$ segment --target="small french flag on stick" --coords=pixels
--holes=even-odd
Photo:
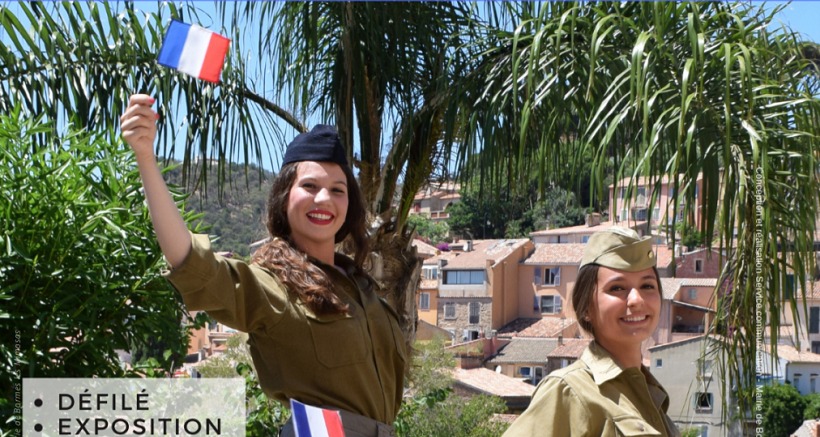
[[[344,437],[344,430],[342,424],[340,413],[337,411],[320,408],[304,404],[291,398],[290,402],[293,421],[296,437]]]
[[[230,42],[230,40],[221,35],[196,25],[187,24],[173,19],[168,29],[159,54],[159,64],[175,69],[192,76],[214,83],[218,83]]]

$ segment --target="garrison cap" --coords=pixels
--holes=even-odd
[[[288,146],[283,158],[282,165],[294,162],[306,161],[331,162],[348,167],[345,151],[342,145],[336,129],[332,126],[326,125],[316,125],[311,131],[299,134]]]
[[[609,229],[594,233],[588,240],[579,268],[589,264],[595,264],[614,269],[632,272],[644,270],[656,266],[656,258],[652,248],[651,237],[647,236],[642,238],[632,229],[620,227],[613,227]]]

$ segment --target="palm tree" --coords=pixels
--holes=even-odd
[[[472,111],[494,117],[467,124],[465,144],[488,143],[481,156],[484,169],[515,169],[505,174],[559,174],[566,165],[578,167],[585,152],[593,155],[593,187],[601,191],[604,164],[613,159],[619,176],[649,176],[658,192],[663,175],[683,175],[674,179],[676,196],[691,206],[696,195],[694,180],[703,174],[701,228],[710,244],[714,243],[727,252],[722,284],[717,293],[719,333],[726,338],[722,352],[727,361],[724,390],[737,383],[740,411],[750,411],[756,372],[765,372],[771,363],[756,367],[756,353],[764,346],[762,329],[768,329],[771,349],[777,343],[782,306],[797,314],[798,295],[787,288],[794,277],[803,297],[816,277],[815,236],[819,196],[818,175],[820,104],[812,61],[793,33],[771,30],[768,26],[777,10],[769,12],[737,3],[648,3],[543,4],[532,10],[506,5],[518,24],[515,31],[502,37],[502,43],[484,55],[494,60],[492,74],[473,89],[474,95],[486,95]]]
[[[783,305],[796,312],[797,299],[783,292],[788,276],[813,280],[813,243],[818,204],[818,92],[811,65],[796,35],[767,27],[775,13],[737,3],[367,3],[237,3],[218,6],[222,31],[234,40],[220,86],[203,84],[154,65],[165,23],[172,16],[208,24],[208,18],[191,5],[162,4],[156,12],[142,16],[130,3],[115,11],[109,4],[44,4],[33,2],[0,7],[0,20],[6,33],[0,46],[0,111],[19,104],[26,110],[95,129],[112,128],[128,93],[137,89],[157,94],[164,120],[158,148],[165,156],[173,156],[177,126],[186,123],[186,162],[198,155],[218,158],[220,179],[228,158],[261,159],[263,148],[285,144],[279,122],[302,131],[307,119],[336,123],[358,173],[374,222],[382,224],[374,234],[374,267],[412,332],[413,298],[420,266],[409,248],[410,236],[404,223],[415,193],[433,174],[468,168],[482,180],[508,180],[512,189],[523,189],[535,173],[544,186],[558,175],[583,167],[585,157],[592,156],[594,195],[603,199],[604,168],[614,164],[618,177],[678,175],[674,192],[685,205],[694,205],[696,176],[704,174],[702,231],[728,253],[724,275],[732,290],[718,295],[729,378],[747,389],[753,387],[758,324],[766,323],[776,335]],[[741,391],[741,402],[749,401],[750,391]]]

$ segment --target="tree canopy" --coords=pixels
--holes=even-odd
[[[196,3],[163,3],[145,14],[132,3],[32,3],[7,4],[0,7],[0,23],[5,31],[0,50],[0,111],[20,105],[26,114],[42,114],[56,121],[52,131],[69,122],[93,131],[113,127],[132,89],[156,95],[162,117],[158,150],[171,157],[182,135],[186,165],[197,155],[219,159],[218,179],[224,177],[228,156],[261,160],[263,147],[280,151],[288,125],[300,131],[309,119],[337,124],[351,161],[355,164],[371,213],[383,226],[372,236],[383,265],[384,283],[409,324],[419,265],[409,254],[405,221],[415,193],[431,176],[467,170],[480,181],[508,178],[513,192],[527,189],[533,174],[542,192],[564,174],[578,178],[584,166],[590,166],[590,198],[603,199],[607,166],[613,165],[615,179],[648,177],[657,194],[663,176],[673,176],[677,204],[694,205],[695,179],[703,177],[701,230],[709,241],[726,250],[724,277],[732,284],[731,293],[719,294],[719,323],[728,339],[729,380],[738,381],[742,402],[751,396],[755,373],[740,370],[755,368],[757,309],[776,340],[782,305],[796,312],[798,297],[813,278],[815,224],[818,211],[818,135],[820,130],[816,52],[787,29],[770,26],[778,10],[743,3],[689,2],[542,2],[403,2],[373,3],[324,2],[224,3],[212,17],[199,13]],[[171,17],[202,22],[234,40],[220,85],[205,84],[158,67],[154,61],[165,26]],[[783,293],[790,273],[797,277],[801,293]]]

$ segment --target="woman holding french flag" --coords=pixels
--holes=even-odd
[[[181,294],[189,310],[203,310],[225,325],[249,333],[248,342],[261,386],[268,396],[291,405],[293,416],[279,435],[284,436],[311,436],[383,437],[395,435],[391,426],[400,407],[407,357],[397,315],[375,292],[376,283],[362,268],[368,249],[364,206],[361,193],[334,127],[321,125],[296,137],[287,148],[282,165],[269,194],[266,222],[271,239],[255,253],[251,262],[224,258],[212,252],[208,236],[190,233],[162,178],[154,153],[157,114],[152,108],[155,99],[145,94],[133,95],[121,119],[122,135],[135,154],[156,236],[170,269],[165,276]],[[348,239],[354,249],[352,259],[335,251],[336,244]]]

